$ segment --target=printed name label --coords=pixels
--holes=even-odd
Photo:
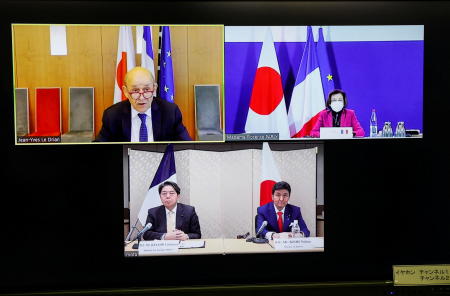
[[[164,241],[142,241],[139,243],[139,247],[138,249],[139,255],[154,254],[158,253],[159,254],[164,254],[177,253],[179,249],[179,241],[177,240],[170,240]]]
[[[274,249],[279,250],[299,250],[306,249],[323,248],[323,238],[321,237],[312,237],[310,238],[288,238],[274,239],[273,242]]]

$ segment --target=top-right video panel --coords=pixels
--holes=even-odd
[[[423,119],[424,37],[424,25],[382,26],[225,26],[225,61],[226,141],[276,140],[389,138],[422,137]]]

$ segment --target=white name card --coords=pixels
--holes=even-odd
[[[323,238],[321,237],[311,237],[307,238],[288,238],[274,239],[273,241],[273,245],[274,249],[279,250],[299,250],[319,248],[323,248],[324,244],[323,243]]]
[[[139,256],[143,255],[154,254],[158,253],[159,254],[170,254],[177,253],[179,249],[179,241],[177,240],[156,240],[154,241],[140,241],[138,250]]]

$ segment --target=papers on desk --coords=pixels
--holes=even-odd
[[[203,240],[187,240],[185,241],[180,241],[179,246],[180,249],[184,249],[199,248],[205,248],[205,241]]]

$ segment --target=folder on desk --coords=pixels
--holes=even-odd
[[[203,240],[187,240],[185,241],[180,241],[179,245],[179,249],[183,249],[200,248],[205,248],[205,241]]]

